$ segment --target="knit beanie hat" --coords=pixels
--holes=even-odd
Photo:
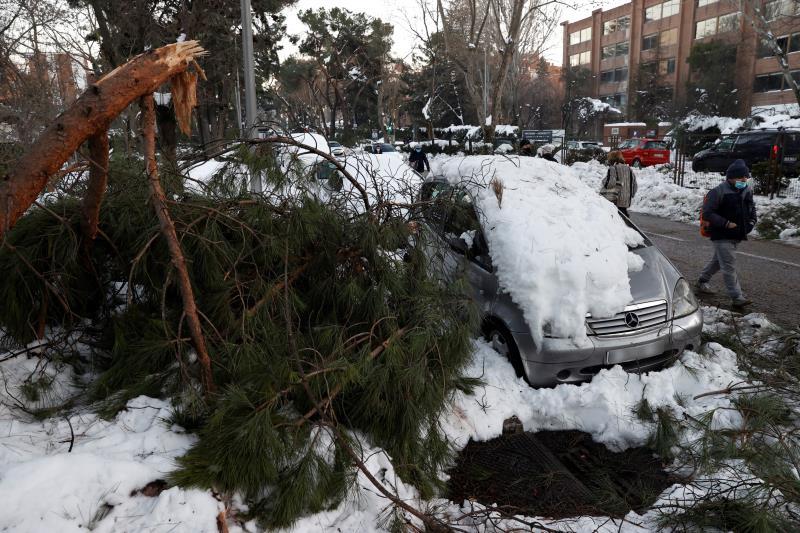
[[[729,166],[726,172],[726,179],[734,179],[743,177],[750,178],[750,173],[745,162],[741,159],[737,159]]]

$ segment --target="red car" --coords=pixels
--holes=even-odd
[[[620,144],[618,149],[621,153],[626,163],[636,168],[659,164],[664,164],[670,162],[670,151],[665,141],[661,140],[644,138],[646,139],[629,139],[624,141]]]

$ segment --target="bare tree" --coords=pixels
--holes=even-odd
[[[756,33],[765,45],[772,51],[784,78],[784,82],[792,90],[799,107],[800,105],[800,84],[793,76],[789,65],[788,50],[781,46],[776,30],[780,28],[791,30],[797,29],[800,22],[800,0],[786,0],[771,3],[771,12],[768,12],[767,7],[761,0],[739,0],[741,4],[741,11],[751,22]]]
[[[503,91],[508,79],[514,59],[519,57],[520,51],[531,42],[543,42],[546,34],[554,28],[553,8],[559,3],[555,0],[450,0],[445,8],[444,0],[437,0],[437,9],[443,22],[445,41],[448,54],[464,78],[469,97],[484,125],[486,136],[491,137],[495,126],[501,117]]]

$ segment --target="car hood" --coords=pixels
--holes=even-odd
[[[633,303],[639,303],[664,299],[670,304],[675,284],[681,276],[676,269],[656,247],[651,245],[632,250],[632,252],[644,259],[644,267],[639,272],[629,272],[630,286]]]
[[[705,157],[710,153],[713,151],[710,149],[703,149],[695,154],[693,158],[694,159],[699,159]]]

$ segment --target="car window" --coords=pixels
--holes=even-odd
[[[395,148],[391,144],[385,143],[380,145],[383,153],[392,152],[396,152]]]
[[[716,146],[716,151],[730,151],[732,148],[736,140],[736,136],[727,137],[722,139]]]
[[[775,133],[755,133],[753,134],[744,134],[739,136],[736,142],[736,147],[752,148],[756,146],[763,145],[771,147],[775,140]]]
[[[800,153],[800,133],[793,133],[787,132],[785,138],[784,150],[784,154],[790,154],[794,155]]]
[[[639,141],[634,139],[630,139],[625,141],[624,141],[619,145],[619,149],[629,149],[634,148],[639,145]]]
[[[648,141],[645,146],[645,149],[660,150],[666,150],[667,148],[666,143],[662,141]]]

